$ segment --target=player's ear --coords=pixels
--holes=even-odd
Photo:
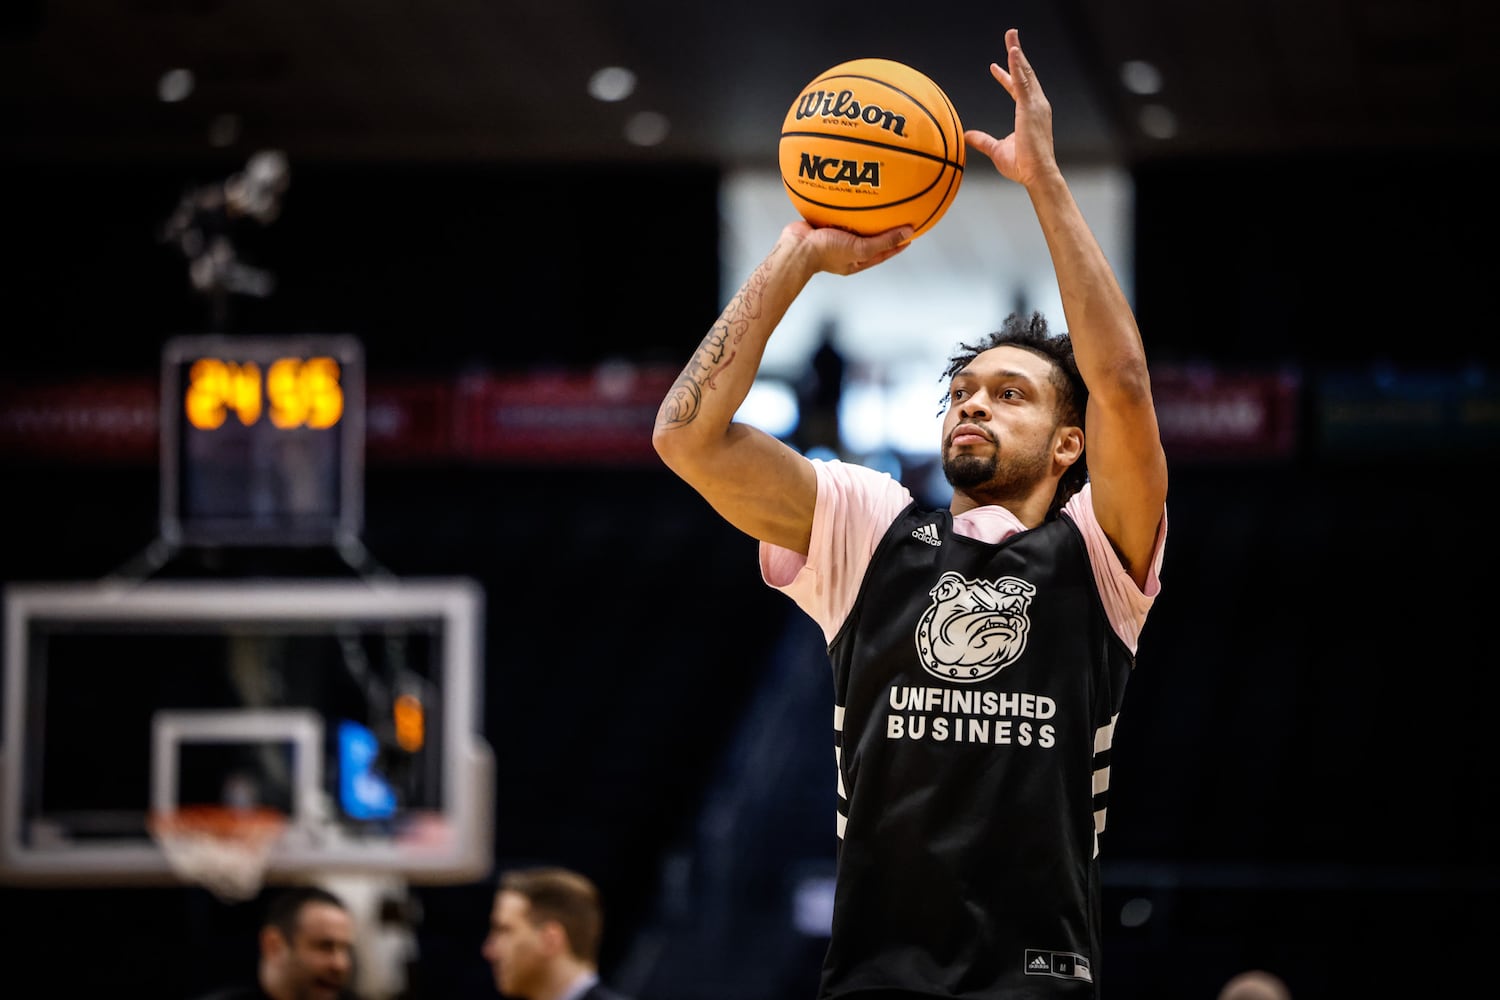
[[[1084,450],[1084,438],[1083,429],[1075,425],[1064,425],[1058,429],[1054,441],[1054,461],[1065,469],[1079,460]]]

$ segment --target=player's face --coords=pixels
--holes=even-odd
[[[944,417],[941,453],[945,477],[955,489],[1005,497],[1025,494],[1052,470],[1052,451],[1057,428],[1055,387],[1051,384],[1052,362],[1028,350],[1008,345],[984,351],[951,379],[948,408]]]
[[[534,997],[539,984],[545,981],[548,954],[541,927],[532,922],[530,902],[524,895],[503,889],[497,894],[491,917],[490,931],[481,951],[492,967],[496,988],[504,995],[514,997]]]
[[[302,908],[296,933],[285,955],[285,979],[291,996],[301,1000],[322,1000],[338,997],[347,984],[351,974],[354,934],[352,918],[345,910],[327,903],[311,902]]]

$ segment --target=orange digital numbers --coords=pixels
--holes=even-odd
[[[184,398],[185,413],[193,427],[205,430],[215,429],[222,425],[230,411],[235,412],[242,424],[251,425],[259,418],[261,410],[260,375],[258,366],[251,362],[242,365],[217,359],[200,359],[192,365]]]
[[[333,358],[315,357],[304,360],[285,358],[274,361],[267,372],[266,394],[270,404],[270,419],[279,428],[309,427],[322,430],[337,423],[343,412],[343,393],[339,381],[339,365]]]
[[[192,426],[201,430],[217,430],[232,413],[242,425],[252,426],[262,417],[263,409],[275,427],[283,429],[307,428],[324,430],[337,424],[343,415],[344,399],[339,362],[330,357],[297,358],[285,357],[271,362],[262,381],[261,367],[253,362],[240,363],[205,357],[192,363],[183,401],[185,415]]]

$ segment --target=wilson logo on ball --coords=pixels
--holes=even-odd
[[[877,126],[898,136],[905,136],[906,118],[872,103],[860,103],[851,90],[845,89],[837,92],[821,90],[808,91],[801,96],[795,108],[795,119],[836,117]]]
[[[797,212],[813,226],[839,228],[866,236],[910,225],[914,237],[934,226],[952,204],[961,184],[965,162],[964,132],[955,107],[937,84],[915,69],[888,59],[856,59],[834,66],[800,89],[784,116],[777,159],[784,187]]]
[[[804,151],[801,155],[801,161],[798,172],[799,176],[814,179],[828,183],[857,186],[866,184],[876,187],[880,186],[880,161],[864,162],[821,157]]]

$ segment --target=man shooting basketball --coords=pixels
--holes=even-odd
[[[821,625],[833,669],[839,798],[837,888],[819,998],[1090,998],[1097,992],[1100,957],[1099,833],[1103,830],[1111,740],[1143,624],[1157,594],[1166,530],[1167,477],[1143,346],[1131,309],[1055,161],[1051,108],[1012,28],[1005,36],[1008,69],[992,64],[991,73],[1015,101],[1015,130],[1003,139],[970,129],[965,142],[1027,191],[1050,251],[1069,332],[1052,336],[1041,315],[1009,317],[1002,329],[953,355],[940,447],[952,499],[947,509],[924,509],[897,480],[847,462],[809,460],[776,438],[733,419],[756,377],[763,350],[790,304],[816,273],[858,274],[906,249],[910,226],[868,238],[794,221],[722,313],[659,408],[653,443],[664,462],[732,524],[760,541],[761,575]]]

